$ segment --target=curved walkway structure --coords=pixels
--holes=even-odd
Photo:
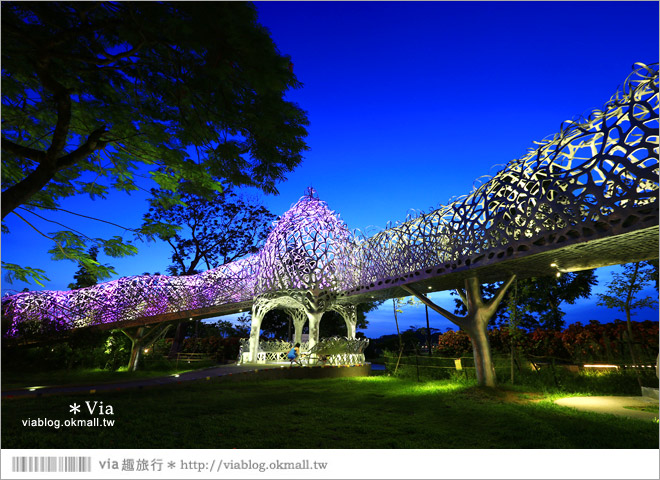
[[[469,194],[431,212],[412,217],[367,239],[350,231],[341,220],[311,189],[276,222],[260,253],[197,275],[184,277],[152,276],[128,277],[74,291],[27,292],[5,297],[2,302],[3,317],[11,323],[7,335],[15,337],[26,331],[58,331],[85,327],[126,328],[190,318],[195,319],[252,310],[252,329],[249,347],[252,362],[257,359],[260,326],[265,313],[274,308],[286,309],[293,318],[298,341],[304,324],[309,321],[309,348],[318,343],[318,326],[324,311],[335,310],[345,318],[350,338],[355,337],[356,305],[365,301],[415,294],[430,303],[423,293],[466,286],[460,293],[476,319],[498,302],[482,302],[478,284],[509,279],[517,277],[550,275],[658,257],[658,67],[639,65],[604,107],[578,122],[564,122],[558,134],[541,142],[521,158],[511,162]],[[453,320],[474,337],[471,325],[454,316]]]

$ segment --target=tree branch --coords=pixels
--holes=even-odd
[[[629,310],[632,299],[634,286],[637,280],[637,276],[639,268],[639,262],[634,264],[634,271],[627,288],[625,304],[627,310],[628,308]]]
[[[29,222],[20,215],[14,211],[13,213],[26,223],[26,224],[32,228],[38,233],[48,239],[54,242],[57,246],[63,255],[64,257],[69,258],[73,260],[70,256],[66,254],[66,253],[59,242],[54,238],[47,235],[42,232]]]
[[[72,152],[62,157],[57,160],[57,169],[60,170],[83,160],[92,153],[97,150],[104,148],[109,142],[100,140],[101,137],[106,131],[105,125],[93,131],[89,136],[85,142]]]
[[[459,288],[455,289],[456,293],[458,294],[466,308],[467,308],[468,303],[465,291],[463,289]]]
[[[57,211],[61,211],[67,213],[85,218],[97,221],[111,225],[129,231],[134,232],[138,230],[127,227],[108,221],[94,217],[89,216],[71,211],[58,207],[46,207],[28,203],[24,205],[37,208]]]
[[[504,297],[508,289],[516,279],[516,275],[512,274],[510,278],[506,282],[504,285],[502,285],[495,295],[488,301],[486,306],[488,310],[489,314],[489,318],[494,314],[497,308]]]
[[[101,127],[90,134],[86,142],[74,151],[53,162],[45,161],[40,162],[36,169],[21,181],[2,192],[2,218],[13,211],[19,206],[26,203],[34,194],[38,192],[61,170],[78,162],[83,160],[94,151],[105,146],[106,142],[99,141],[100,137],[105,133],[105,127]]]
[[[67,226],[59,222],[52,220],[46,218],[34,212],[21,207],[18,207],[18,209],[22,210],[35,216],[47,222],[56,224],[66,229],[74,232],[77,233],[91,241],[92,239],[83,233],[77,230]]]
[[[3,137],[1,140],[1,145],[2,149],[20,156],[26,158],[39,162],[42,162],[46,157],[46,153],[32,148],[23,146],[15,143]]]
[[[55,102],[57,113],[57,119],[50,147],[47,149],[46,161],[55,161],[55,159],[65,148],[71,120],[71,102],[69,90],[60,83],[54,79],[48,70],[49,62],[46,58],[40,58],[35,64],[35,70],[42,84],[45,88],[53,93],[53,98]]]
[[[468,303],[466,305],[468,311],[475,311],[483,306],[483,300],[481,292],[481,286],[478,277],[474,276],[465,279],[465,290]]]
[[[464,328],[465,322],[463,317],[459,317],[453,314],[441,307],[437,305],[429,299],[424,295],[409,285],[401,285],[401,288],[419,299],[423,303],[442,315],[457,325],[461,328]]]

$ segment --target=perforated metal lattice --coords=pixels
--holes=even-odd
[[[312,188],[276,222],[259,255],[259,271],[256,294],[288,289],[311,290],[329,290],[336,291],[349,282],[351,269],[349,261],[352,245],[352,236],[345,224],[339,219],[339,215],[329,209],[326,202],[320,200]]]
[[[624,230],[641,220],[657,219],[658,175],[658,75],[654,68],[641,66],[627,80],[622,91],[617,92],[602,110],[594,111],[584,122],[565,122],[558,133],[518,160],[513,161],[497,174],[470,194],[436,210],[390,228],[366,240],[354,254],[359,257],[361,278],[358,283],[362,285],[414,271],[459,261],[470,264],[504,249],[512,251],[531,251],[550,242],[562,243],[566,238],[591,237],[603,229]]]
[[[436,210],[408,220],[366,239],[355,238],[333,211],[311,190],[278,220],[261,253],[190,277],[148,276],[129,277],[78,290],[66,292],[49,291],[20,293],[2,298],[3,316],[10,322],[9,337],[32,330],[45,332],[139,320],[161,321],[164,315],[187,317],[202,309],[258,301],[261,313],[276,307],[324,312],[338,302],[351,303],[351,294],[363,287],[425,269],[458,262],[468,266],[505,257],[512,252],[533,252],[561,247],[565,239],[599,239],[633,232],[639,225],[658,224],[658,67],[639,65],[601,112],[597,110],[583,121],[565,122],[557,134],[543,141],[518,160],[513,161],[471,193]]]

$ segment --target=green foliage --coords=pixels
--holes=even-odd
[[[4,278],[7,283],[13,283],[14,279],[28,283],[33,282],[44,288],[43,281],[49,281],[49,278],[45,276],[45,271],[41,269],[28,267],[23,267],[13,263],[1,262],[2,270],[5,274]]]
[[[577,372],[573,372],[559,365],[554,366],[547,364],[536,370],[529,368],[523,368],[515,372],[515,383],[534,390],[565,395],[570,394],[611,395],[621,395],[640,396],[640,390],[636,373],[631,370],[621,370],[603,371],[581,370]],[[653,372],[647,371],[641,371],[642,383],[650,386],[657,385],[657,378]],[[506,368],[501,368],[498,372],[498,378],[508,379]]]
[[[518,308],[521,313],[517,324],[526,328],[540,327],[546,329],[561,330],[564,324],[563,317],[565,313],[559,308],[562,303],[574,304],[578,298],[589,298],[592,286],[596,285],[597,281],[593,270],[570,273],[564,273],[559,277],[547,277],[533,278],[521,281],[518,287]]]
[[[579,364],[592,362],[627,363],[632,360],[626,347],[628,332],[626,323],[617,320],[611,323],[601,323],[592,320],[586,325],[577,322],[561,331],[537,328],[531,331],[518,330],[513,336],[514,344],[521,354],[528,357],[548,360],[552,357],[559,362]],[[642,322],[631,322],[631,328],[637,341],[636,346],[637,357],[644,362],[654,362],[658,352],[658,322],[646,321]],[[434,354],[444,357],[458,357],[472,355],[472,347],[468,336],[463,330],[449,331],[439,335]],[[493,352],[502,355],[509,355],[512,337],[512,332],[507,326],[488,330],[489,342]]]
[[[383,357],[388,374],[404,379],[425,381],[436,380],[450,380],[459,384],[466,385],[472,385],[476,384],[476,380],[473,369],[471,376],[467,374],[467,370],[459,371],[456,370],[455,358],[421,355],[417,352],[410,350],[403,353],[400,358],[398,350],[384,350]],[[466,357],[461,361],[466,366],[474,366],[471,358]],[[397,369],[397,361],[399,365]]]
[[[233,336],[222,336],[214,334],[216,330],[211,325],[211,329],[205,331],[203,337],[193,337],[184,339],[181,351],[180,353],[188,353],[203,354],[207,356],[210,363],[215,364],[222,362],[234,361],[238,358],[239,348],[240,348],[239,337]],[[164,338],[154,343],[152,351],[143,357],[148,369],[154,369],[153,358],[163,359],[170,352],[173,338]]]
[[[70,371],[82,369],[97,369],[116,370],[123,366],[127,363],[130,352],[130,341],[119,331],[110,332],[93,329],[80,329],[72,332],[65,338],[55,339],[48,345],[32,347],[9,347],[3,346],[3,368],[28,372],[62,370]]]
[[[561,331],[536,329],[529,332],[522,330],[513,333],[508,326],[490,329],[488,333],[498,379],[510,379],[512,339],[516,349],[515,362],[515,382],[538,389],[597,394],[639,394],[639,385],[633,370],[623,368],[610,372],[595,372],[585,369],[571,371],[561,365],[579,366],[590,363],[600,363],[630,365],[632,359],[627,347],[628,331],[626,322],[618,321],[602,324],[593,320],[586,325],[576,323]],[[416,380],[438,380],[463,376],[467,380],[474,380],[474,366],[470,339],[464,331],[447,331],[439,336],[432,355],[420,354],[421,339],[413,337],[415,330],[411,328],[403,333],[405,349],[396,372],[398,377]],[[655,364],[658,352],[658,321],[631,322],[631,328],[637,340],[635,344],[635,358],[644,364]],[[382,354],[389,373],[393,373],[399,357],[397,336],[390,335],[372,341],[369,348],[384,349]],[[641,369],[640,380],[643,386],[658,385],[654,369]],[[456,371],[454,360],[460,358],[464,371]]]
[[[404,297],[394,298],[392,300],[394,304],[394,311],[398,314],[404,314],[403,307],[413,307],[423,305],[422,301],[413,296]]]
[[[323,316],[319,326],[319,334],[320,338],[327,338],[335,336],[347,336],[347,330],[346,324],[342,316],[337,311],[327,311]],[[377,309],[384,301],[374,301],[358,304],[356,307],[357,318],[356,329],[366,329],[368,326],[367,313]]]
[[[239,331],[233,323],[229,321],[225,320],[218,320],[217,322],[210,324],[206,324],[205,328],[207,328],[208,333],[204,336],[218,336],[223,338],[230,337],[241,337],[243,332]]]
[[[646,263],[651,269],[650,275],[655,285],[656,290],[658,290],[659,286],[660,274],[660,270],[659,259],[653,259],[646,262]]]
[[[548,361],[533,367],[528,362],[515,368],[515,385],[548,393],[606,395],[631,395],[638,396],[640,392],[636,374],[633,370],[627,369],[604,371],[597,371],[586,369],[572,371],[558,363],[554,364]],[[455,358],[434,356],[415,355],[411,352],[404,353],[399,361],[397,351],[385,352],[384,357],[387,373],[398,378],[416,381],[447,380],[464,385],[474,385],[476,382],[473,359],[469,356],[461,356],[462,370],[457,370],[454,362]],[[497,378],[508,380],[510,371],[510,357],[500,355],[494,357],[494,361]],[[657,378],[654,371],[641,371],[642,383],[648,386],[657,385]],[[399,364],[394,374],[397,360]]]
[[[656,271],[652,265],[646,262],[626,264],[622,273],[613,272],[612,277],[612,281],[607,284],[607,293],[603,294],[598,294],[599,299],[598,304],[609,308],[613,308],[624,312],[629,316],[632,311],[643,308],[652,308],[658,304],[657,299],[649,296],[642,298],[637,298],[638,294],[645,288],[651,286],[655,281]]]
[[[169,204],[182,203],[176,192],[182,180],[205,192],[220,191],[223,184],[251,185],[276,194],[276,184],[301,162],[308,121],[305,112],[284,97],[287,91],[301,86],[292,72],[290,58],[279,53],[267,30],[258,24],[254,6],[241,2],[174,2],[80,3],[62,2],[2,2],[2,219],[12,212],[27,222],[21,214],[27,211],[39,217],[60,209],[60,200],[78,195],[104,199],[110,190],[129,192],[155,185],[169,193]],[[77,260],[101,280],[114,271],[94,263],[84,250],[94,243],[109,256],[133,255],[135,248],[116,237],[109,240],[89,239],[69,228],[49,235],[57,247],[50,250],[54,258]],[[4,264],[9,277],[40,282],[46,278],[36,269]],[[150,224],[141,229],[130,229],[141,239],[169,232],[161,224]]]
[[[108,370],[115,371],[123,367],[128,363],[131,351],[131,347],[130,340],[120,330],[113,330],[107,337],[104,345],[105,363],[101,368]]]

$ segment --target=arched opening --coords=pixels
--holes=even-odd
[[[321,338],[326,338],[338,336],[339,337],[344,337],[348,336],[348,329],[344,317],[337,311],[332,310],[324,313],[320,323],[319,336]]]
[[[264,339],[273,340],[292,341],[294,333],[294,329],[293,320],[287,312],[282,308],[275,308],[266,313],[262,321],[261,326],[260,337]]]

